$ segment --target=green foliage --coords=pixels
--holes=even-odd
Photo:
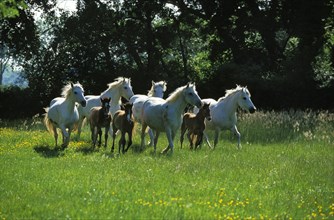
[[[7,18],[11,18],[15,17],[19,15],[19,10],[25,9],[27,8],[27,4],[22,0],[4,0],[0,2],[0,19]]]
[[[326,112],[311,112],[292,111],[288,112],[261,112],[241,116],[239,123],[243,146],[242,150],[236,150],[236,138],[224,132],[216,149],[211,151],[205,144],[199,151],[191,151],[186,147],[179,149],[178,138],[174,155],[170,156],[152,154],[153,149],[149,147],[143,150],[139,147],[140,140],[138,132],[134,137],[134,144],[125,155],[110,155],[110,142],[107,150],[91,151],[89,128],[85,128],[80,141],[71,141],[68,149],[61,151],[53,148],[54,141],[52,136],[47,133],[39,118],[22,121],[0,121],[0,162],[2,176],[0,181],[1,193],[1,218],[30,218],[121,219],[155,218],[174,219],[193,219],[197,218],[212,219],[256,219],[283,218],[302,219],[321,218],[330,219],[334,217],[333,177],[334,171],[333,138],[333,114]],[[162,133],[158,145],[158,151],[168,143]]]
[[[132,0],[126,1],[94,1],[90,0],[78,1],[77,10],[73,12],[56,12],[54,0],[47,1],[27,1],[28,8],[18,6],[18,15],[14,17],[5,17],[0,24],[1,44],[10,50],[4,55],[17,60],[24,69],[23,74],[28,81],[32,92],[41,107],[49,103],[50,99],[59,95],[59,91],[65,81],[80,81],[85,87],[87,94],[98,94],[105,89],[106,84],[119,76],[131,77],[135,93],[146,93],[151,80],[166,80],[171,90],[189,81],[193,81],[202,86],[203,96],[223,96],[225,90],[236,84],[247,85],[259,93],[264,90],[275,93],[277,88],[295,96],[288,104],[283,97],[277,100],[279,106],[299,107],[301,106],[314,107],[303,101],[317,92],[320,88],[333,94],[333,5],[331,0],[305,2],[288,0],[264,1],[249,0],[245,1],[224,0],[206,1],[202,0],[158,1],[145,0],[141,1]],[[33,16],[36,10],[42,8],[40,20]],[[10,2],[14,6],[22,1],[6,0],[3,4]],[[272,103],[260,102],[264,106],[274,107]],[[322,97],[316,97],[312,100],[322,100]],[[314,106],[321,106],[316,102]]]

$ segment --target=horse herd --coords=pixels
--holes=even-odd
[[[237,147],[241,149],[240,138],[240,134],[236,126],[237,120],[236,112],[239,107],[251,113],[255,112],[256,108],[251,100],[251,96],[249,90],[245,87],[237,86],[236,88],[226,91],[225,95],[217,100],[211,99],[201,99],[196,90],[195,84],[189,83],[178,88],[165,99],[163,98],[167,83],[163,81],[157,82],[152,82],[152,86],[147,95],[135,94],[133,92],[130,78],[120,77],[113,82],[108,84],[108,88],[99,95],[84,95],[84,89],[80,83],[70,83],[63,87],[61,97],[54,98],[50,103],[49,107],[45,108],[46,113],[44,118],[44,122],[47,128],[54,136],[56,147],[58,144],[58,136],[57,129],[61,129],[62,139],[62,148],[66,148],[69,144],[71,132],[76,128],[78,131],[78,138],[80,138],[82,125],[85,118],[89,122],[93,147],[97,144],[101,145],[102,128],[105,129],[105,140],[104,147],[107,147],[108,133],[112,134],[113,140],[111,151],[114,152],[114,145],[117,131],[121,133],[119,144],[119,152],[125,153],[132,144],[132,131],[136,122],[141,124],[141,147],[145,147],[145,135],[147,130],[150,137],[150,145],[153,145],[155,153],[159,136],[161,132],[165,132],[168,142],[168,146],[162,151],[173,153],[174,145],[174,139],[179,128],[181,127],[181,134],[180,139],[182,148],[184,137],[186,132],[190,144],[190,148],[198,148],[201,144],[204,137],[210,149],[212,147],[208,139],[207,130],[214,130],[214,146],[218,144],[219,131],[228,129],[237,135],[238,141]],[[194,106],[193,112],[183,113],[188,105]],[[130,102],[122,104],[121,99],[122,97]],[[125,149],[126,141],[125,134],[128,134],[128,143]]]

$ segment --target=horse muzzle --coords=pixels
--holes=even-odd
[[[82,101],[80,103],[84,108],[86,105],[86,100]]]
[[[256,111],[256,107],[255,106],[250,108],[249,107],[249,111],[250,113],[254,113]]]

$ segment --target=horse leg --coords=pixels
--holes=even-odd
[[[156,148],[158,140],[160,133],[161,132],[157,131],[155,132],[154,143],[154,153],[156,153]]]
[[[232,127],[231,131],[236,135],[237,135],[238,141],[237,148],[240,150],[242,148],[241,143],[241,139],[240,141],[241,137],[240,132],[238,130],[236,126],[236,125]]]
[[[65,127],[63,126],[61,126],[61,129],[63,137],[63,141],[62,148],[66,148],[68,146],[69,140],[69,136],[68,132],[67,132]]]
[[[58,135],[57,129],[54,125],[53,127],[53,132],[55,140],[55,145],[57,148],[58,143],[57,145]]]
[[[143,121],[142,125],[141,136],[141,148],[143,149],[145,145],[145,133],[147,126]]]
[[[216,129],[214,135],[214,148],[215,148],[218,142],[219,136],[219,129]]]
[[[78,126],[77,139],[79,139],[81,134],[82,124],[83,126],[84,117],[80,117],[78,122]]]
[[[150,135],[150,140],[149,145],[152,146],[154,145],[154,136],[153,131],[150,127],[148,130],[149,137]]]
[[[203,132],[203,134],[207,144],[208,144],[209,148],[213,149],[212,148],[212,147],[208,138],[208,134],[207,136],[206,132]]]
[[[161,152],[163,153],[167,153],[169,149],[170,151],[171,149],[171,153],[173,153],[174,144],[173,143],[173,134],[171,128],[167,127],[169,128],[166,128],[166,134],[168,141],[169,145]]]

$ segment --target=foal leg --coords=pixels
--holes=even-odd
[[[187,130],[183,124],[182,123],[181,130],[180,140],[181,146],[181,150],[182,148],[183,141],[184,139],[184,135],[186,131]]]
[[[132,132],[130,132],[132,131],[128,132],[128,142],[127,149],[124,151],[127,152],[129,148],[132,144]]]
[[[113,130],[112,136],[113,140],[111,151],[113,154],[114,150],[114,145],[116,136],[116,132],[113,131],[115,131],[117,130]]]
[[[193,147],[193,140],[194,136],[189,130],[187,133],[187,137],[190,145],[190,149],[194,148]]]
[[[122,152],[124,155],[124,146],[126,142],[125,139],[125,132],[122,131],[121,133],[121,137],[119,141],[119,155],[122,147]]]
[[[90,128],[91,132],[91,139],[93,146],[94,148],[95,146],[95,139],[94,141],[95,135],[95,127],[91,126]]]
[[[99,138],[98,145],[100,148],[101,144],[102,140],[101,142],[102,131],[101,127],[98,127],[98,134]]]
[[[198,133],[196,142],[195,147],[195,149],[199,148],[202,143],[203,137],[203,132],[199,132],[201,133]]]
[[[108,137],[109,126],[105,127],[105,136],[104,134],[105,138],[105,142],[104,147],[105,149],[107,147],[107,143]]]

